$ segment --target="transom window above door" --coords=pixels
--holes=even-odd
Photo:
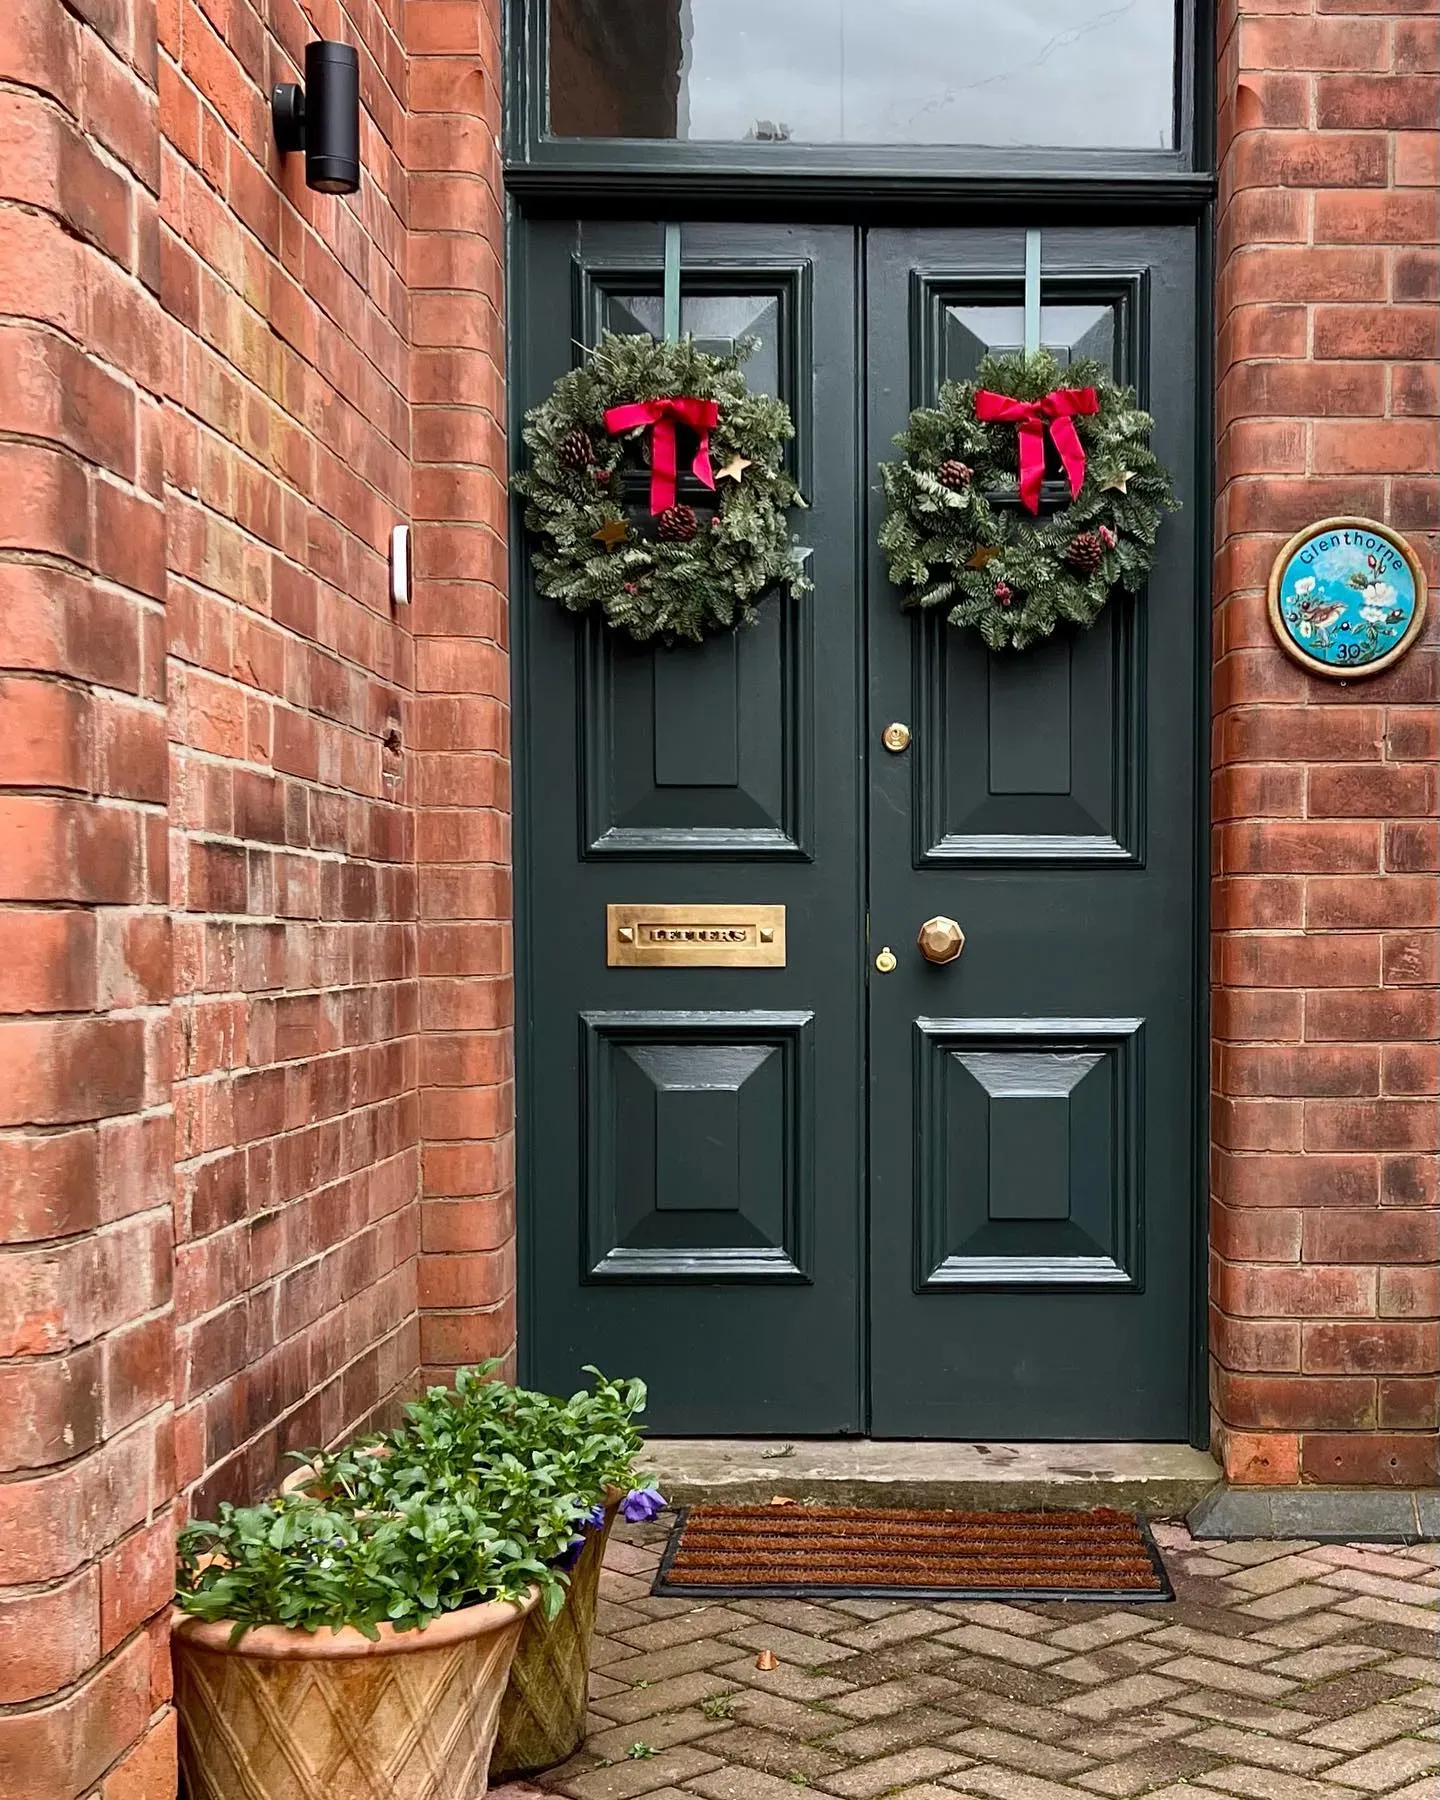
[[[652,139],[692,142],[1075,148],[1164,151],[1176,147],[1176,0],[837,0],[549,0],[549,133],[557,138]]]

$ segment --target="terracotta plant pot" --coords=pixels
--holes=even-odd
[[[496,1782],[529,1775],[567,1761],[579,1747],[585,1734],[589,1659],[598,1599],[598,1582],[606,1544],[621,1495],[616,1494],[607,1502],[604,1525],[587,1533],[585,1545],[571,1573],[565,1606],[550,1620],[538,1608],[529,1615],[523,1627],[502,1706],[492,1763]]]
[[[228,1643],[231,1625],[174,1614],[172,1640],[182,1768],[189,1800],[479,1800],[485,1793],[501,1703],[520,1633],[539,1593],[533,1589],[524,1603],[492,1602],[443,1614],[422,1630],[398,1632],[383,1623],[375,1643],[353,1628],[308,1633],[274,1625],[252,1628],[233,1649]]]

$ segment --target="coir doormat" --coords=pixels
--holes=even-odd
[[[706,1597],[803,1597],[1169,1601],[1175,1597],[1157,1547],[1142,1518],[1119,1511],[978,1512],[787,1505],[698,1505],[681,1510],[651,1591],[656,1595]]]

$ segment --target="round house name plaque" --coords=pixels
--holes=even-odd
[[[1274,631],[1285,651],[1313,674],[1338,679],[1366,678],[1390,666],[1408,650],[1423,627],[1426,605],[1425,575],[1414,551],[1401,535],[1380,523],[1362,518],[1337,516],[1307,527],[1288,540],[1273,563],[1269,584],[1269,614]]]

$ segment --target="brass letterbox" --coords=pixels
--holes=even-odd
[[[614,904],[607,905],[607,962],[610,967],[785,967],[785,907],[780,905]]]

